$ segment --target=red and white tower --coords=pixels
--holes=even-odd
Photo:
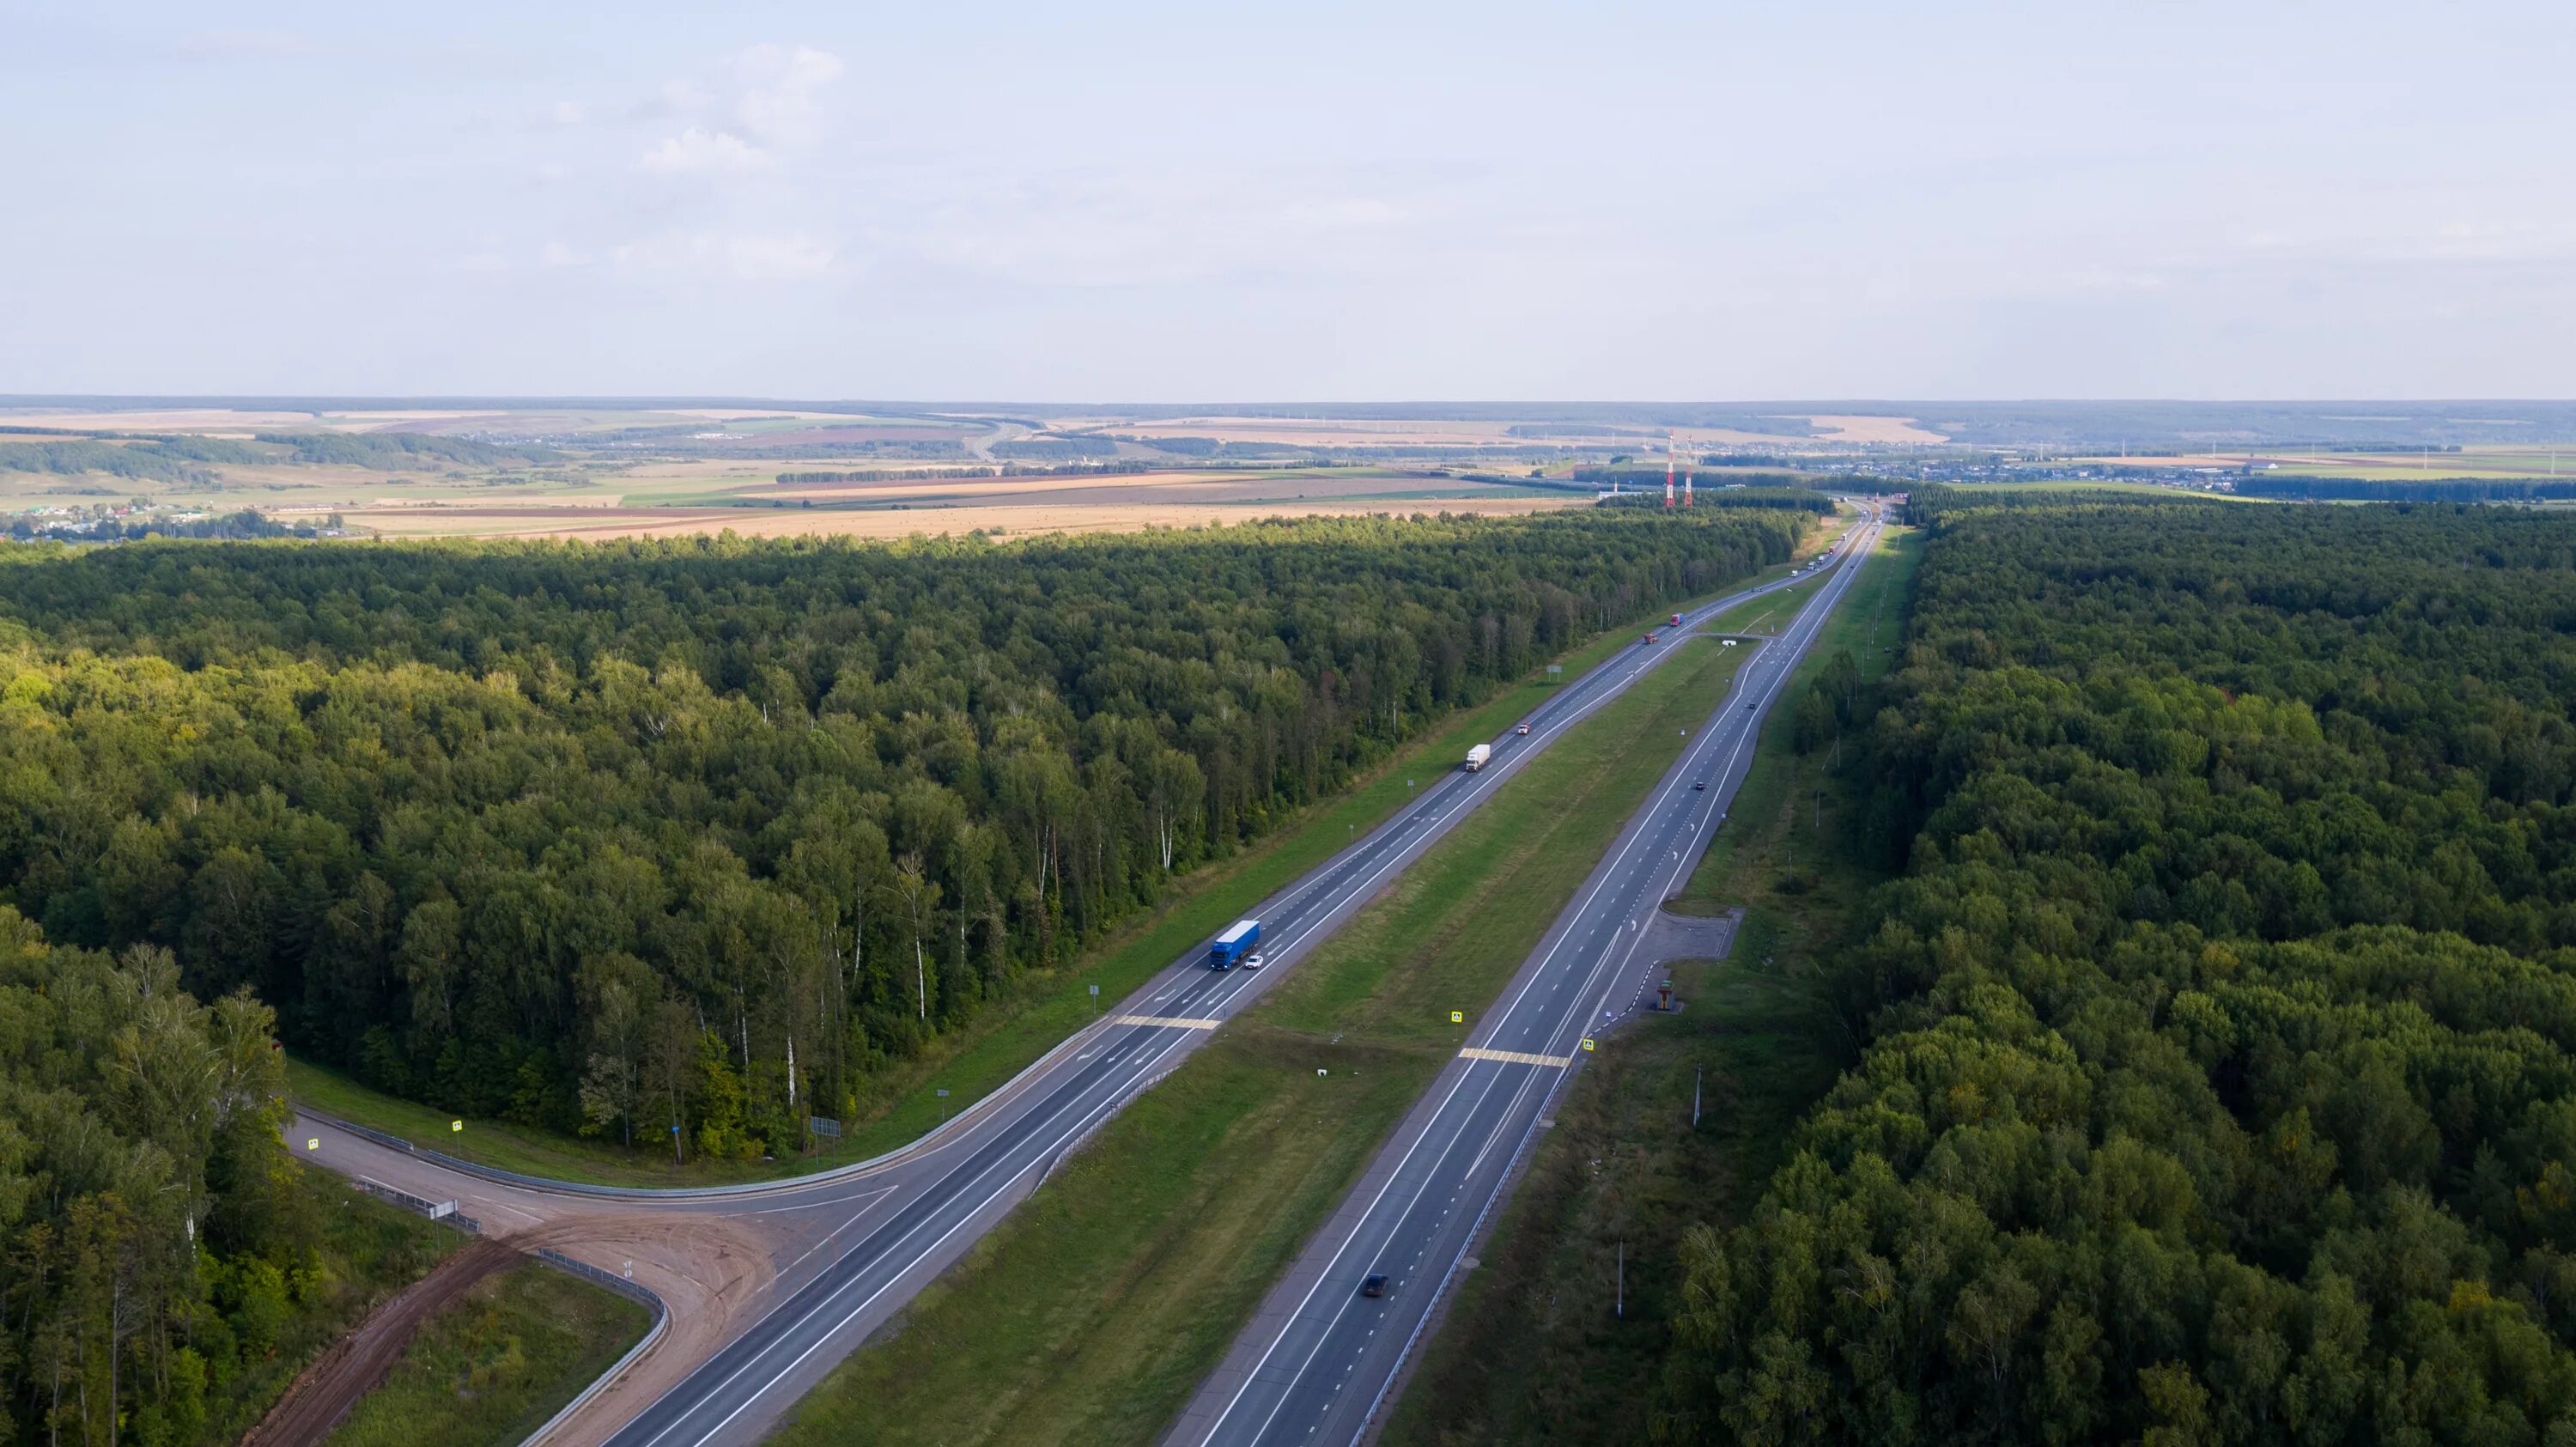
[[[1674,470],[1675,464],[1674,441],[1673,433],[1668,430],[1667,469],[1667,478],[1663,504],[1668,509],[1675,506],[1675,479]]]
[[[1683,476],[1682,506],[1689,509],[1693,504],[1692,474],[1690,470],[1685,470]]]

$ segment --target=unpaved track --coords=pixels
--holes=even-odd
[[[241,1447],[312,1447],[327,1437],[364,1395],[383,1382],[422,1324],[482,1280],[524,1260],[519,1249],[505,1242],[477,1240],[440,1262],[432,1271],[373,1312],[360,1326],[332,1346],[301,1372],[272,1411],[242,1439]]]

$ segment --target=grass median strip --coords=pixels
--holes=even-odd
[[[1526,958],[1694,730],[1717,707],[1742,652],[1699,642],[1545,753],[1162,1083],[1125,1109],[1025,1204],[807,1399],[774,1440],[785,1444],[1146,1443],[1160,1435],[1266,1292]]]
[[[1094,1009],[1122,998],[1214,931],[1350,843],[1360,828],[1374,828],[1416,792],[1415,785],[1457,766],[1469,743],[1495,736],[1564,687],[1543,672],[1484,704],[1454,716],[1396,753],[1357,784],[1310,809],[1302,822],[1177,886],[1170,902],[1114,932],[1081,965],[1023,976],[1009,995],[987,1007],[972,1023],[884,1073],[834,1152],[790,1160],[744,1163],[695,1161],[676,1169],[659,1156],[525,1125],[474,1119],[452,1131],[450,1113],[383,1094],[318,1065],[289,1059],[289,1084],[297,1102],[495,1168],[583,1183],[648,1186],[702,1185],[804,1174],[881,1154],[931,1130],[961,1102],[976,1101],[1091,1021]],[[1558,661],[1570,680],[1635,640],[1633,630],[1611,629]],[[1729,587],[1729,591],[1787,576],[1794,565],[1782,564]]]
[[[1810,984],[1813,962],[1843,941],[1867,891],[1882,875],[1855,852],[1844,822],[1857,807],[1851,773],[1834,770],[1829,752],[1793,752],[1794,704],[1813,673],[1846,648],[1870,680],[1892,663],[1920,543],[1919,534],[1891,529],[1774,709],[1723,832],[1680,896],[1696,914],[1747,910],[1727,960],[1678,962],[1671,971],[1682,1013],[1639,1016],[1578,1075],[1480,1256],[1485,1267],[1466,1278],[1443,1330],[1431,1340],[1380,1441],[1390,1447],[1458,1447],[1562,1441],[1566,1422],[1582,1422],[1585,1441],[1645,1441],[1668,1344],[1679,1239],[1694,1222],[1732,1220],[1771,1177],[1796,1121],[1851,1059],[1852,1043]]]

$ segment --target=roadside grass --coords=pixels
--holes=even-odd
[[[491,1167],[579,1183],[642,1186],[706,1185],[808,1174],[880,1155],[932,1130],[961,1104],[982,1098],[1094,1019],[1093,984],[1103,1007],[1122,998],[1229,921],[1351,843],[1359,828],[1374,828],[1429,780],[1458,765],[1469,743],[1498,735],[1561,688],[1542,670],[1484,704],[1456,714],[1392,755],[1342,793],[1307,808],[1304,818],[1263,842],[1176,883],[1167,902],[1111,931],[1079,964],[1025,974],[964,1028],[939,1037],[915,1056],[890,1066],[869,1083],[837,1149],[774,1162],[670,1162],[651,1152],[529,1126],[474,1117],[452,1132],[452,1113],[384,1094],[318,1064],[289,1057],[287,1069],[293,1098],[318,1110]],[[1557,659],[1568,677],[1577,676],[1633,641],[1634,630],[1622,625]],[[1789,562],[1726,586],[1729,592],[1789,575]],[[1801,545],[1801,559],[1822,543],[1821,531]]]
[[[1517,970],[1694,729],[1717,707],[1740,655],[1700,643],[1698,656],[1668,662],[1552,748],[1305,959],[1267,995],[1124,1111],[891,1325],[811,1393],[773,1440],[788,1447],[841,1443],[1142,1444],[1158,1438],[1270,1288]]]
[[[316,1276],[289,1314],[272,1350],[234,1367],[210,1395],[207,1440],[227,1441],[240,1436],[264,1416],[310,1359],[356,1326],[376,1305],[421,1277],[463,1241],[453,1230],[361,1195],[334,1174],[298,1163],[291,1174],[296,1207],[311,1224]]]
[[[425,1323],[391,1373],[325,1441],[332,1447],[485,1447],[503,1447],[521,1441],[642,1337],[650,1322],[646,1310],[632,1302],[531,1261],[485,1279]]]
[[[1820,963],[1849,939],[1866,893],[1884,876],[1854,853],[1842,823],[1858,801],[1854,772],[1835,770],[1825,750],[1801,758],[1791,751],[1792,711],[1775,707],[1724,832],[1683,890],[1697,914],[1747,909],[1725,961],[1678,961],[1672,971],[1680,1013],[1637,1015],[1578,1074],[1440,1330],[1431,1340],[1380,1441],[1392,1447],[1454,1447],[1563,1441],[1568,1423],[1581,1423],[1583,1441],[1646,1441],[1679,1289],[1679,1243],[1693,1224],[1738,1222],[1783,1160],[1797,1120],[1856,1056],[1856,1046],[1814,984]],[[1890,664],[1920,545],[1919,534],[1890,530],[1808,660],[1813,669],[1847,646],[1872,679]],[[1783,699],[1805,685],[1804,667]]]

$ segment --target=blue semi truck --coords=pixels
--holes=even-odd
[[[1260,922],[1253,919],[1241,919],[1230,926],[1213,940],[1208,955],[1208,967],[1217,971],[1228,970],[1238,963],[1258,960],[1252,951],[1260,936]]]

